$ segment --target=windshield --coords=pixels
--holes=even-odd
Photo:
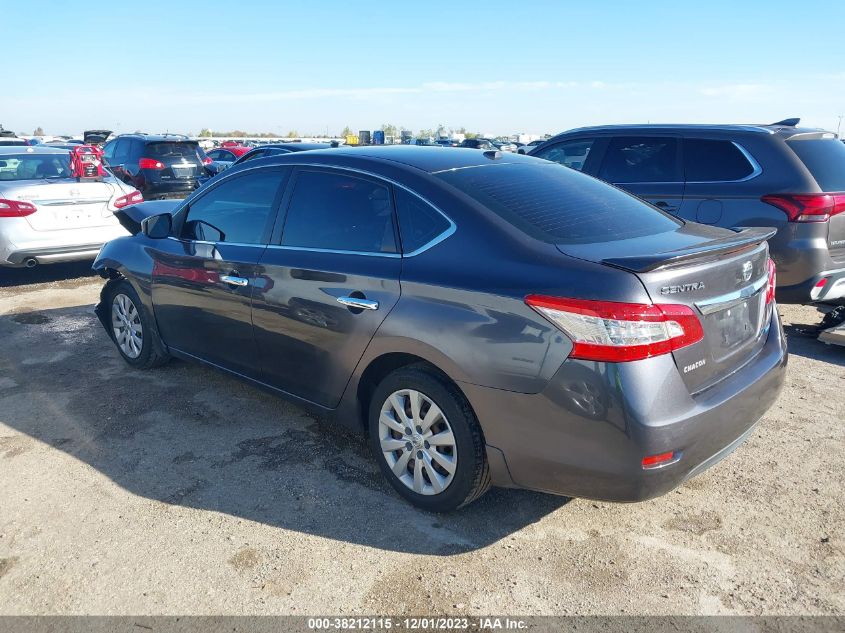
[[[470,196],[520,230],[541,240],[558,244],[605,242],[657,234],[673,230],[682,225],[679,221],[617,188],[563,166],[555,164],[513,164],[504,163],[446,171],[437,175]]]
[[[10,181],[71,178],[70,161],[70,154],[66,154],[8,154],[0,155],[0,181]]]

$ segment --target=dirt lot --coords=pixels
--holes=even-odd
[[[37,614],[408,613],[627,614],[845,614],[845,348],[827,347],[804,334],[801,325],[820,321],[813,308],[782,306],[791,352],[787,387],[749,441],[730,458],[663,498],[635,505],[616,505],[516,491],[494,491],[475,505],[446,517],[412,510],[383,482],[362,440],[317,422],[296,407],[206,369],[179,362],[147,373],[126,368],[91,311],[101,283],[78,265],[24,271],[0,271],[0,614]]]

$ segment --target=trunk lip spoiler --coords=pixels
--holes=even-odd
[[[709,241],[694,246],[677,250],[660,252],[652,254],[605,258],[600,261],[604,264],[632,272],[641,273],[674,266],[706,256],[723,255],[742,250],[755,246],[773,237],[778,231],[774,228],[764,227],[730,228],[737,234]]]

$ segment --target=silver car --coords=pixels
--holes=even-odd
[[[19,267],[32,267],[38,264],[94,259],[104,242],[127,234],[114,215],[114,211],[143,200],[139,191],[108,174],[101,180],[79,180],[71,175],[69,150],[45,146],[25,147],[0,147],[0,266]]]

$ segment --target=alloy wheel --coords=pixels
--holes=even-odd
[[[111,314],[113,330],[116,343],[120,349],[128,358],[135,359],[140,355],[143,343],[143,330],[140,318],[140,314],[130,297],[124,294],[118,294],[113,298]]]
[[[453,481],[457,464],[457,447],[452,429],[445,415],[432,399],[419,391],[411,389],[402,389],[394,392],[386,399],[381,409],[378,426],[380,447],[388,466],[393,473],[407,488],[421,495],[434,495],[442,493]]]

